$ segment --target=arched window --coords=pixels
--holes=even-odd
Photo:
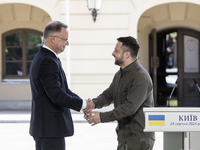
[[[28,78],[29,74],[29,70],[31,62],[34,56],[37,52],[42,43],[42,32],[34,31],[36,30],[22,29],[18,29],[10,31],[9,31],[3,34],[2,50],[3,54],[2,53],[3,59],[2,58],[3,71],[3,79],[24,79]]]

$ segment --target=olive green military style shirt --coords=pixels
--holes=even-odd
[[[101,108],[109,105],[114,102],[114,109],[110,111],[106,112],[101,112],[100,114],[101,122],[108,122],[117,120],[118,124],[116,131],[118,136],[118,141],[122,142],[137,138],[141,138],[146,137],[152,138],[154,141],[155,137],[154,132],[144,132],[145,123],[145,119],[143,111],[143,107],[154,107],[153,90],[153,86],[151,78],[149,74],[140,64],[137,60],[132,63],[123,69],[121,69],[116,73],[112,82],[108,88],[100,95],[96,98],[92,99],[95,104],[95,108]]]

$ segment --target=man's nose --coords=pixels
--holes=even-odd
[[[68,46],[69,45],[69,41],[68,41],[64,44]]]
[[[114,56],[114,52],[112,52],[112,56]]]

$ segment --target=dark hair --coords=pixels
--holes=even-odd
[[[140,47],[138,43],[135,38],[134,38],[130,36],[126,37],[119,37],[117,40],[120,42],[122,42],[122,47],[120,47],[124,50],[122,51],[130,51],[132,57],[135,58],[136,58]]]
[[[59,21],[51,21],[53,22],[48,23],[44,30],[44,34],[43,32],[44,39],[48,38],[49,36],[56,32],[61,32],[61,28],[64,27],[66,29],[69,27],[65,24]]]

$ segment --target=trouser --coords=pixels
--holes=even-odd
[[[36,150],[65,150],[65,141],[64,137],[62,138],[44,138],[36,137],[34,138],[35,142]]]
[[[128,141],[121,143],[119,142],[117,150],[152,150],[153,148],[154,142],[155,141],[150,138],[138,138],[130,141]]]

